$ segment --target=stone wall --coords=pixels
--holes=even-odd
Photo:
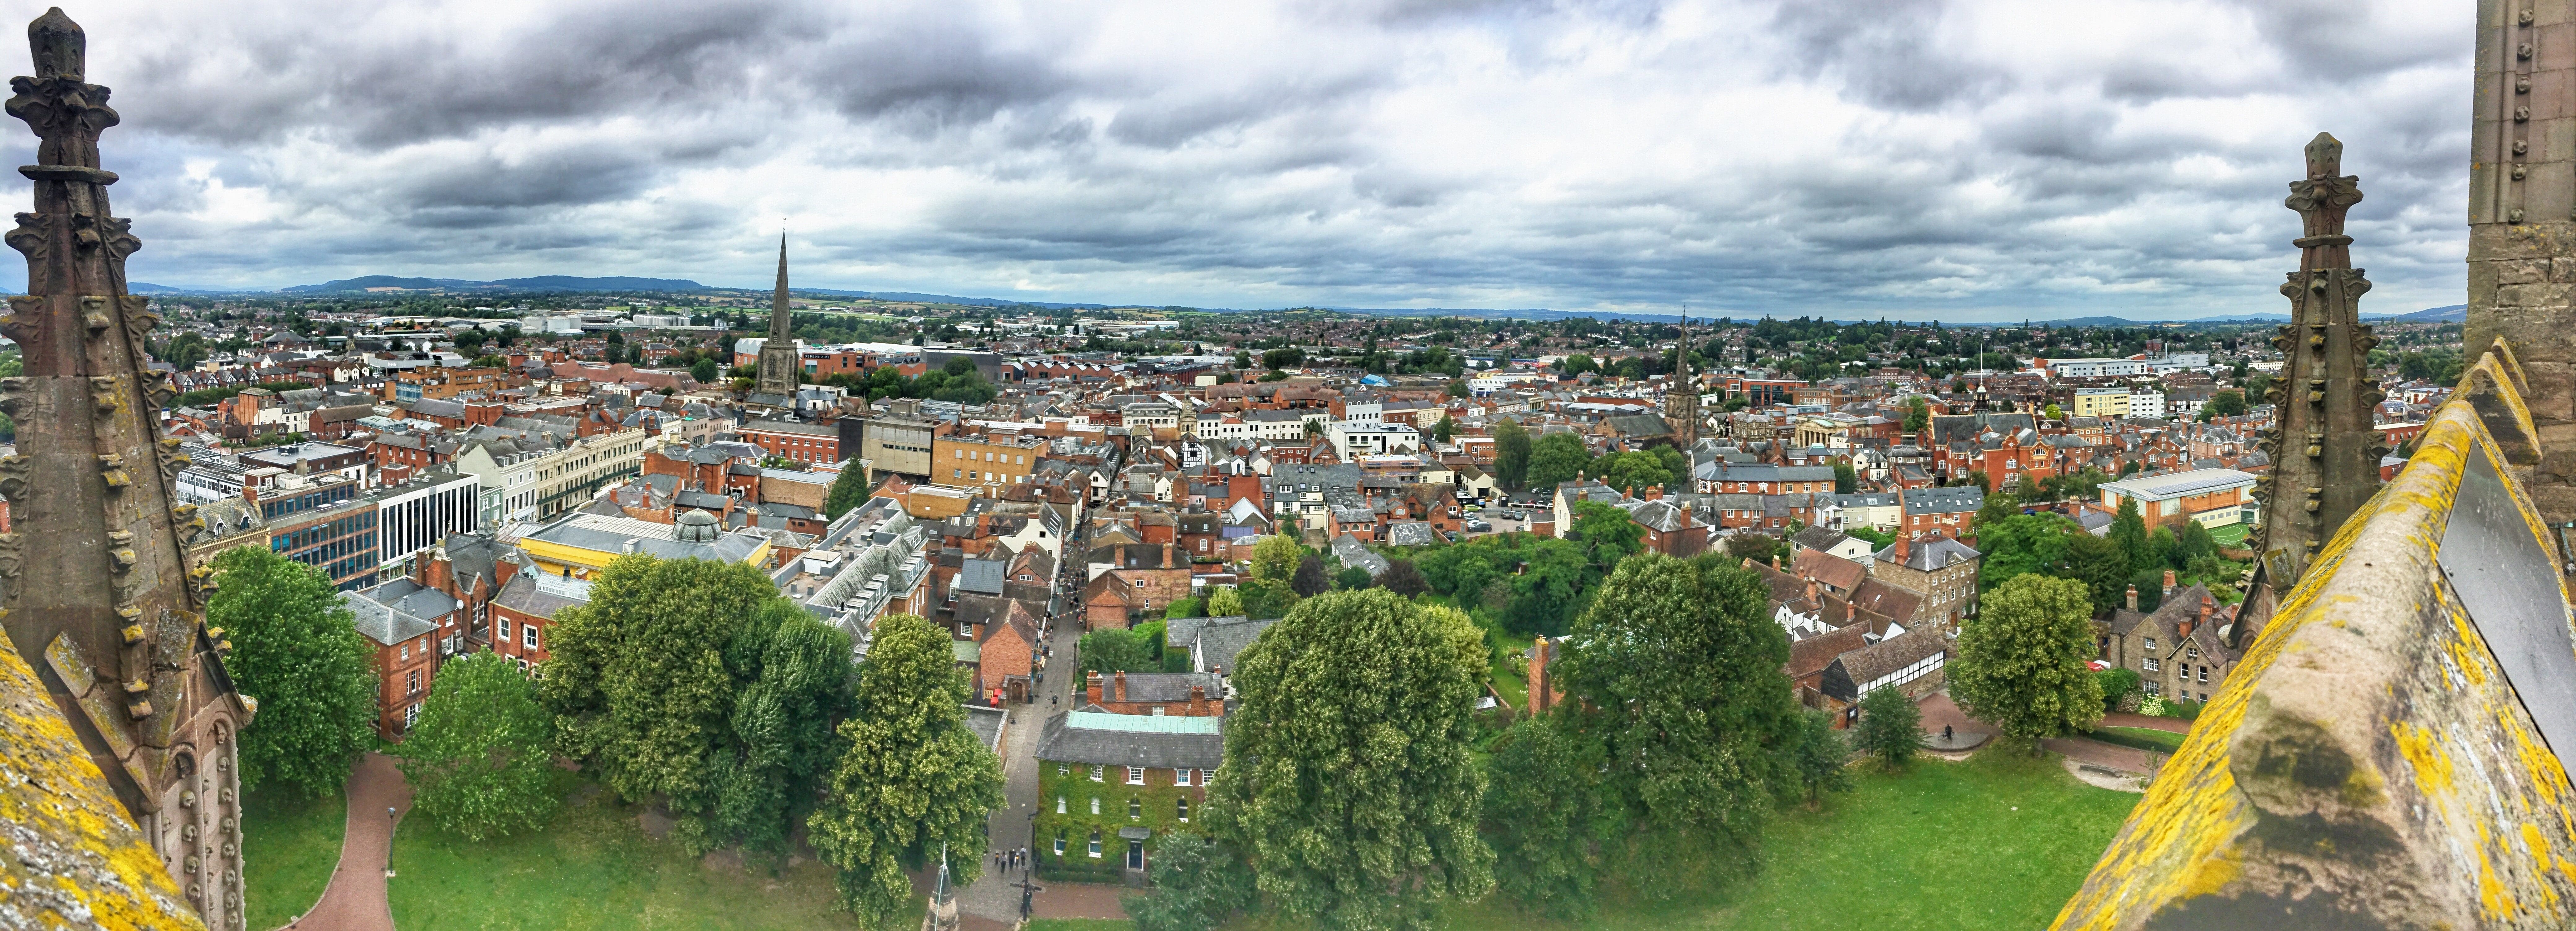
[[[2501,337],[2510,344],[2531,389],[2524,395],[2544,447],[2559,451],[2522,476],[2532,500],[2551,523],[2561,526],[2576,518],[2576,219],[2576,92],[2576,4],[2566,0],[2479,0],[2470,190],[2466,346],[2473,355]]]

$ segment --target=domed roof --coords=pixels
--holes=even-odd
[[[675,538],[684,542],[714,542],[720,533],[717,517],[704,509],[693,509],[679,515],[675,522]]]

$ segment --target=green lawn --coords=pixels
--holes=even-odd
[[[2240,547],[2249,534],[2249,526],[2241,523],[2211,528],[2211,535],[2221,546],[2232,547]]]
[[[2120,727],[2100,727],[2095,729],[2092,736],[2104,742],[2170,754],[2178,751],[2186,735],[2148,728]]]
[[[304,800],[273,788],[243,795],[243,853],[247,926],[256,929],[277,928],[317,903],[336,866],[345,824],[345,798],[341,796]]]
[[[1498,899],[1451,910],[1447,925],[1459,931],[1537,928],[1699,928],[1703,929],[1854,928],[2022,929],[2045,926],[2080,883],[2140,796],[2089,787],[2066,773],[2054,757],[2035,759],[1989,750],[1959,764],[1922,760],[1901,776],[1868,772],[1851,792],[1831,799],[1823,812],[1793,811],[1773,824],[1764,841],[1759,873],[1731,888],[1680,890],[1663,901],[1644,901],[1627,889],[1608,890],[1602,914],[1575,926],[1525,915]]]
[[[858,927],[853,916],[834,910],[831,870],[811,861],[773,873],[767,867],[705,866],[672,843],[647,837],[636,822],[637,809],[617,803],[604,791],[587,802],[562,808],[544,830],[477,844],[434,830],[425,819],[411,820],[397,836],[390,896],[395,925],[406,928],[471,929],[810,929]],[[566,774],[566,788],[579,780]]]

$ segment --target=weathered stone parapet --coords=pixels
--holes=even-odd
[[[28,664],[14,650],[0,649],[0,843],[9,853],[0,857],[0,925],[12,928],[88,928],[172,931],[204,928],[154,849],[136,826]]]
[[[2569,602],[2541,516],[2521,487],[2521,470],[2544,453],[2510,355],[2490,352],[2429,422],[2410,465],[2349,520],[2300,579],[2058,920],[2058,928],[2564,928],[2576,923],[2576,795],[2552,743],[2576,743],[2576,639],[2571,639]]]

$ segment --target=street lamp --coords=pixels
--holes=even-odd
[[[386,877],[391,878],[395,876],[394,864],[392,858],[394,833],[398,826],[398,809],[394,806],[388,806],[387,810],[389,827],[387,841],[387,849],[385,871]]]

